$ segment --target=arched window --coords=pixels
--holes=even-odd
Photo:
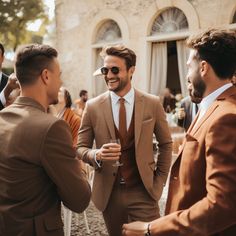
[[[110,19],[109,19],[105,21],[98,27],[97,32],[95,36],[94,43],[92,46],[93,47],[94,63],[95,67],[94,70],[96,70],[102,66],[103,65],[103,61],[100,55],[103,46],[122,43],[122,36],[121,31],[119,26],[114,20]],[[94,81],[94,95],[96,96],[106,91],[107,89],[105,82],[102,78],[96,78]]]
[[[188,29],[188,24],[187,19],[183,12],[180,9],[176,8],[170,8],[166,10],[159,15],[157,17],[154,22],[152,26],[151,33],[151,35],[154,35],[162,33],[170,33],[178,31],[182,31]]]
[[[188,33],[188,29],[189,27],[187,19],[183,11],[176,7],[172,7],[167,9],[158,15],[153,22],[152,27],[150,34],[152,37],[157,39],[165,34],[165,39],[157,40],[152,42],[151,56],[150,71],[150,76],[149,91],[152,93],[160,96],[165,87],[169,87],[174,93],[182,93],[184,96],[187,95],[187,89],[185,79],[187,73],[186,66],[187,58],[188,54],[188,50],[185,43],[185,38],[184,33]]]
[[[116,41],[121,39],[122,37],[120,28],[117,23],[113,20],[108,20],[102,24],[99,28],[97,32],[97,33],[95,41],[97,43],[103,43]]]

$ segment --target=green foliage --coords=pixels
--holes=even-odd
[[[0,0],[0,41],[4,44],[5,48],[9,49],[16,50],[17,46],[21,44],[34,43],[34,40],[39,43],[46,31],[46,26],[48,23],[48,18],[45,12],[45,6],[41,0]],[[42,19],[42,24],[39,32],[34,32],[27,30],[27,24],[30,23],[38,19]]]

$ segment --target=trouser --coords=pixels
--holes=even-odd
[[[108,232],[110,236],[121,236],[122,228],[122,224],[137,221],[141,221],[148,222],[153,220],[159,218],[159,209],[158,202],[151,198],[143,185],[134,187],[126,187],[124,183],[124,185],[116,184],[113,189],[107,206],[103,214],[103,215]]]

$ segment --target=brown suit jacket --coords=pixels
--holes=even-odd
[[[195,125],[196,117],[189,129],[177,159],[172,168],[171,172],[168,199],[166,213],[173,213],[157,221],[153,230],[152,235],[165,236],[185,236],[206,235],[229,236],[236,235],[236,87],[231,87],[221,94],[211,106],[203,117]]]
[[[135,116],[135,146],[136,160],[140,176],[146,189],[150,196],[156,200],[159,199],[168,174],[171,158],[172,142],[168,126],[163,108],[157,97],[152,95],[143,93],[135,89],[135,99],[134,108]],[[109,92],[108,92],[88,101],[85,108],[79,132],[78,145],[78,152],[84,161],[92,165],[97,166],[94,160],[94,155],[96,150],[92,148],[94,140],[98,149],[105,143],[109,143],[111,138],[115,139],[115,131]],[[92,198],[97,208],[102,211],[106,208],[112,189],[116,175],[117,169],[113,167],[111,162],[103,162],[101,169],[96,168],[94,181]],[[154,162],[153,147],[153,135],[154,133],[159,143],[159,156],[157,164]]]
[[[19,97],[14,103],[0,112],[0,201],[0,236],[59,236],[64,235],[61,217],[61,200],[69,208],[76,212],[81,212],[86,208],[89,203],[91,193],[89,185],[86,180],[85,175],[81,170],[81,164],[79,160],[75,158],[76,154],[72,146],[72,138],[69,126],[64,121],[44,112],[44,108],[38,102],[26,97]]]

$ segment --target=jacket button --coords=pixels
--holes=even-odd
[[[174,180],[178,180],[178,177],[174,176],[173,178]]]

